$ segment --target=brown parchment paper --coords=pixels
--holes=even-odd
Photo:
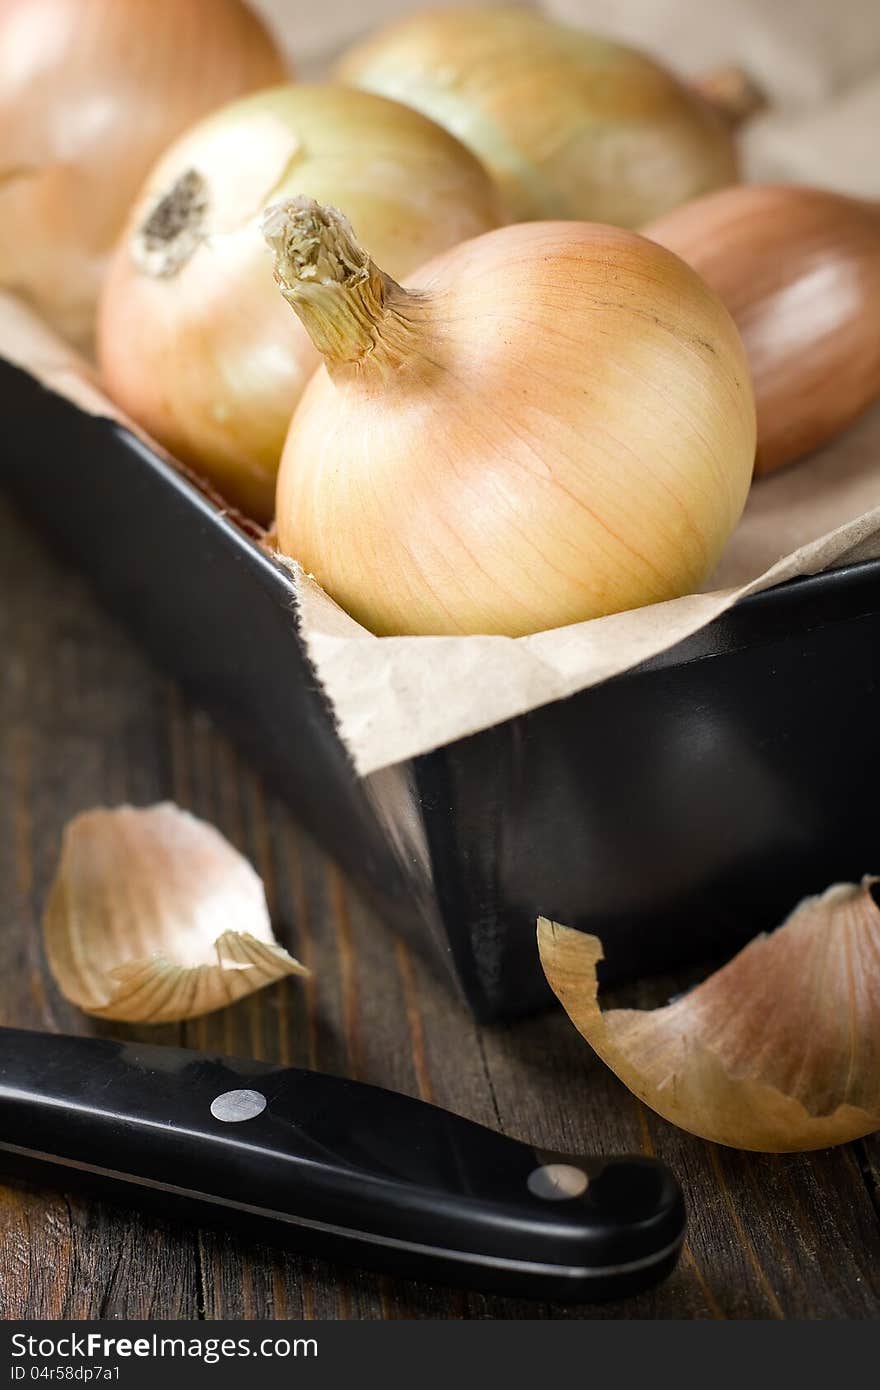
[[[368,774],[594,685],[676,644],[748,594],[789,579],[861,559],[880,558],[880,405],[825,451],[753,486],[749,505],[705,593],[528,637],[376,638],[343,612],[294,564],[301,628],[314,669],[334,709],[340,734],[359,773]],[[683,70],[694,72],[728,58],[747,62],[768,90],[775,106],[746,135],[747,168],[753,176],[807,180],[868,196],[880,196],[880,166],[867,156],[880,122],[880,50],[875,0],[719,0],[696,5],[691,0],[551,0],[558,15],[678,56]],[[119,417],[84,363],[17,302],[0,295],[0,354],[29,369],[47,385],[92,413]],[[370,26],[370,0],[325,0],[320,13],[334,48]],[[286,0],[258,0],[270,19],[285,26],[300,9]],[[375,0],[379,22],[412,7],[394,0]],[[311,66],[319,35],[309,30]],[[295,29],[285,29],[289,47],[295,49]]]

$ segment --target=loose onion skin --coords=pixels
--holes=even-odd
[[[300,199],[268,210],[264,232],[276,252],[276,278],[325,356],[291,423],[278,480],[276,520],[281,551],[301,562],[345,609],[376,634],[525,634],[674,597],[697,588],[714,564],[745,503],[754,453],[754,407],[743,349],[728,312],[684,263],[631,232],[587,223],[532,223],[506,227],[453,249],[418,273],[405,291],[369,261],[342,215]]]
[[[260,522],[271,518],[277,468],[289,420],[299,395],[320,360],[305,331],[285,306],[273,284],[270,258],[259,228],[266,201],[284,194],[308,194],[343,204],[357,217],[369,247],[401,276],[442,249],[498,224],[497,191],[480,163],[451,136],[417,112],[370,94],[331,84],[279,87],[225,108],[189,132],[161,159],[137,202],[108,277],[99,315],[98,350],[108,389],[121,406],[186,463],[206,474],[229,500]]]
[[[43,925],[47,959],[58,986],[66,997],[89,1014],[135,1023],[161,1023],[193,1018],[223,1007],[285,976],[310,973],[280,946],[272,931],[263,886],[250,864],[214,828],[169,802],[149,807],[96,808],[76,816],[65,828],[60,863],[47,900]]]
[[[4,0],[0,12],[0,285],[23,295],[64,334],[84,347],[90,343],[99,284],[109,252],[120,232],[130,204],[154,160],[180,131],[219,104],[286,78],[285,63],[259,19],[237,0],[48,0]]]
[[[445,125],[480,157],[504,191],[512,220],[572,218],[636,227],[681,202],[737,179],[737,157],[729,126],[701,96],[643,54],[520,8],[430,11],[398,21],[344,55],[336,71],[343,80],[408,103]]]
[[[670,1122],[714,1142],[757,1151],[786,1152],[813,1150],[854,1140],[880,1128],[880,912],[873,895],[878,880],[869,876],[859,884],[835,884],[821,895],[804,900],[777,930],[757,937],[722,968],[666,1006],[655,1010],[599,1009],[597,967],[602,958],[602,943],[595,937],[539,917],[537,945],[548,982],[580,1033],[632,1092]]]
[[[753,375],[758,415],[757,474],[769,473],[830,441],[880,396],[880,207],[830,192],[805,187],[748,185],[715,193],[672,212],[645,227],[644,234],[677,253],[699,272],[731,311],[744,340]]]

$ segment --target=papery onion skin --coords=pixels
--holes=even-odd
[[[599,1009],[596,968],[603,955],[598,938],[539,918],[538,945],[546,979],[581,1034],[631,1091],[664,1118],[699,1136],[727,1146],[769,1152],[803,1151],[848,1142],[880,1128],[880,912],[871,892],[877,879],[865,878],[860,885],[838,883],[819,896],[805,900],[774,933],[757,937],[727,964],[695,988],[659,1010]]]
[[[769,473],[821,447],[853,422],[880,394],[880,206],[823,190],[804,187],[747,185],[720,191],[675,210],[644,228],[644,234],[674,251],[695,268],[729,308],[741,332],[752,369],[758,415],[757,475]]]
[[[743,348],[725,308],[681,261],[630,232],[588,223],[526,223],[490,232],[435,259],[402,289],[365,258],[356,273],[357,243],[340,215],[302,201],[269,210],[266,225],[283,291],[328,355],[293,417],[279,474],[276,516],[280,549],[301,563],[350,614],[376,634],[436,635],[482,633],[517,636],[675,597],[700,586],[739,517],[749,488],[754,448],[754,409]],[[296,271],[299,243],[310,247],[322,226],[325,247],[342,237],[340,284],[329,269]]]
[[[206,475],[232,503],[261,523],[272,517],[276,473],[291,412],[320,358],[299,323],[285,306],[273,283],[270,257],[259,230],[261,212],[269,199],[295,193],[322,197],[352,209],[368,245],[401,276],[438,251],[499,224],[498,191],[479,162],[450,135],[418,113],[380,97],[331,84],[302,84],[260,93],[213,115],[176,143],[152,173],[134,209],[116,255],[101,302],[98,341],[100,361],[109,392],[124,409],[178,457]],[[144,248],[144,233],[164,196],[195,175],[205,210],[194,235],[164,267],[160,252]]]
[[[0,10],[0,285],[24,296],[69,339],[86,348],[91,344],[96,300],[106,261],[144,176],[166,145],[183,129],[219,104],[285,79],[287,66],[262,23],[240,0],[67,0],[5,0]]]
[[[65,826],[60,863],[46,902],[43,924],[46,953],[52,974],[63,994],[86,1013],[129,1022],[160,1023],[196,1017],[223,1007],[285,976],[309,974],[274,938],[262,883],[250,864],[215,828],[168,802],[149,807],[96,808],[80,814]]]
[[[336,69],[341,79],[413,105],[449,128],[481,158],[503,189],[512,220],[569,218],[602,221],[634,228],[680,202],[736,180],[738,171],[735,144],[727,123],[702,98],[645,55],[611,41],[559,24],[527,9],[493,8],[431,11],[402,19],[345,54]]]

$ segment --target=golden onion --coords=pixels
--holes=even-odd
[[[420,114],[380,97],[335,85],[299,85],[273,89],[231,105],[198,125],[169,150],[151,175],[135,207],[109,273],[99,314],[98,353],[109,391],[119,404],[182,460],[207,475],[230,501],[261,522],[271,517],[277,467],[291,412],[319,358],[305,331],[284,306],[273,283],[270,258],[260,232],[260,218],[268,201],[286,194],[306,194],[344,205],[358,219],[368,246],[401,276],[441,249],[498,224],[496,189],[478,161],[449,134]]]
[[[880,206],[824,190],[798,186],[745,185],[717,192],[675,210],[643,229],[645,235],[674,251],[695,268],[729,308],[741,332],[752,370],[758,415],[757,475],[771,472],[828,443],[880,397]]]
[[[0,9],[0,285],[23,295],[66,336],[86,347],[91,340],[96,299],[105,264],[132,201],[154,160],[179,132],[219,104],[285,79],[285,63],[261,23],[239,0],[49,0],[5,0]]]
[[[704,98],[645,55],[615,42],[559,24],[530,10],[503,8],[435,11],[404,18],[344,55],[336,71],[343,81],[408,103],[447,127],[481,158],[504,192],[512,220],[573,217],[636,227],[679,203],[737,179],[737,158],[730,126]]]
[[[340,213],[300,198],[268,209],[264,230],[276,256],[276,279],[325,358],[293,416],[279,475],[276,519],[280,550],[304,565],[346,610],[377,634],[529,633],[675,597],[695,589],[711,570],[744,505],[752,471],[755,437],[754,405],[743,348],[728,312],[691,269],[671,253],[628,231],[583,223],[524,223],[487,233],[442,255],[401,287],[375,266]]]

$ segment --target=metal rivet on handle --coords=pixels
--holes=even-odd
[[[527,1183],[529,1191],[535,1196],[548,1201],[558,1201],[567,1200],[580,1196],[587,1188],[589,1180],[587,1174],[577,1166],[561,1163],[551,1163],[537,1168],[528,1176]]]
[[[247,1089],[236,1089],[221,1094],[215,1097],[210,1106],[211,1114],[220,1121],[234,1123],[250,1120],[262,1113],[267,1107],[267,1098],[258,1091]]]

